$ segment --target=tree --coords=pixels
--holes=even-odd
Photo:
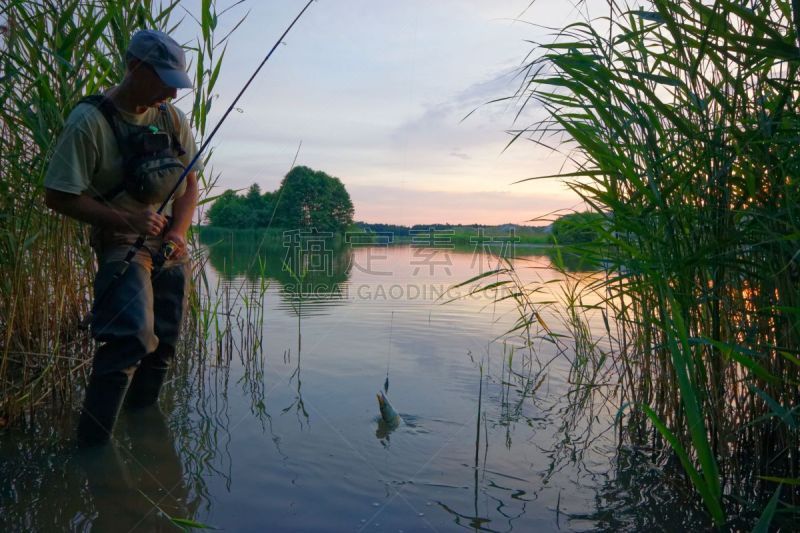
[[[242,198],[236,195],[236,191],[228,189],[217,198],[206,214],[209,221],[213,226],[232,228],[238,228],[243,222]]]
[[[277,194],[279,201],[276,213],[276,223],[283,227],[293,229],[302,229],[315,228],[320,231],[344,231],[353,221],[354,208],[348,193],[340,180],[325,173],[303,166],[299,166],[292,169],[285,177]]]
[[[572,213],[562,216],[553,223],[552,230],[552,234],[554,241],[558,244],[581,244],[599,241],[603,233],[603,224],[605,220],[605,216],[600,213],[584,212],[579,213]]]
[[[216,200],[207,213],[207,218],[212,226],[241,229],[275,227],[290,229],[309,229],[313,227],[320,231],[341,232],[353,223],[354,208],[348,193],[340,180],[325,173],[301,166],[293,169],[286,175],[278,191],[262,193],[258,184],[251,185],[243,197],[232,190],[227,190]]]

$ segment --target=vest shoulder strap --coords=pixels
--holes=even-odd
[[[92,105],[99,110],[110,126],[118,142],[120,141],[118,128],[116,124],[115,118],[117,115],[117,111],[114,105],[108,98],[101,94],[94,94],[83,97],[79,100],[78,104],[84,103]]]
[[[93,106],[100,111],[103,116],[110,127],[117,142],[118,146],[122,146],[123,141],[120,136],[120,132],[115,119],[117,112],[116,108],[108,98],[101,94],[92,94],[79,99],[78,104],[85,103]],[[96,200],[107,203],[122,192],[125,186],[121,182],[109,190],[93,198]]]
[[[180,118],[174,106],[170,103],[165,103],[161,110],[164,115],[172,141],[172,148],[178,157],[182,156],[186,153],[181,144],[179,138],[180,126],[181,128]]]

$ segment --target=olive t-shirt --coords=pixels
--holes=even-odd
[[[100,110],[90,103],[83,103],[76,106],[67,119],[63,130],[56,143],[44,180],[44,187],[58,191],[75,194],[87,194],[93,197],[99,197],[117,188],[122,181],[122,159],[114,133]],[[188,165],[197,150],[188,121],[184,113],[172,106],[168,116],[179,129],[175,130],[182,148],[186,153],[179,158],[184,165]],[[115,208],[135,212],[150,210],[155,212],[160,205],[142,204],[123,191],[106,202]],[[149,107],[144,113],[134,114],[118,109],[118,117],[132,125],[145,126],[157,123],[159,109]],[[133,242],[137,236],[135,231],[123,234],[116,232],[113,239],[116,244],[126,241]],[[185,180],[174,195],[175,199],[185,193]],[[103,228],[93,228],[93,238],[96,242]],[[172,201],[165,208],[164,215],[171,215],[172,207]],[[199,158],[192,169],[199,172],[202,168]]]

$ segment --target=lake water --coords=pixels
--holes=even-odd
[[[669,529],[707,526],[694,503],[671,486],[647,449],[619,446],[613,423],[618,407],[612,387],[601,387],[587,396],[575,391],[574,351],[568,338],[556,341],[540,327],[543,322],[555,334],[566,332],[557,306],[545,304],[569,293],[570,283],[554,270],[545,251],[516,248],[517,281],[539,289],[532,297],[542,304],[541,322],[534,319],[532,347],[513,330],[520,317],[518,305],[504,286],[477,295],[452,286],[497,267],[497,258],[474,250],[399,246],[346,245],[334,251],[312,246],[298,259],[284,246],[260,247],[253,245],[213,245],[204,266],[208,287],[202,305],[216,310],[217,326],[209,326],[205,340],[183,354],[162,395],[160,410],[121,415],[112,446],[77,454],[70,443],[79,406],[76,400],[70,413],[36,418],[31,426],[0,433],[2,487],[0,491],[0,531],[177,531],[168,518],[192,520],[228,531],[520,531]],[[383,389],[404,422],[393,430],[380,422],[376,394]],[[590,332],[596,340],[606,335],[605,323],[598,312],[590,315]],[[589,273],[573,272],[575,278],[591,277]]]

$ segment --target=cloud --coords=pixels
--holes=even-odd
[[[462,152],[458,149],[454,149],[449,155],[456,158],[461,159],[466,161],[471,159],[471,157],[467,154]]]
[[[542,108],[529,101],[523,108],[517,94],[521,80],[515,68],[508,65],[483,80],[472,84],[465,89],[452,94],[447,98],[425,105],[421,112],[399,124],[389,134],[390,141],[422,147],[440,147],[458,142],[462,153],[469,155],[470,150],[500,140],[507,142],[512,138],[507,131],[514,127],[527,127],[543,116]]]

